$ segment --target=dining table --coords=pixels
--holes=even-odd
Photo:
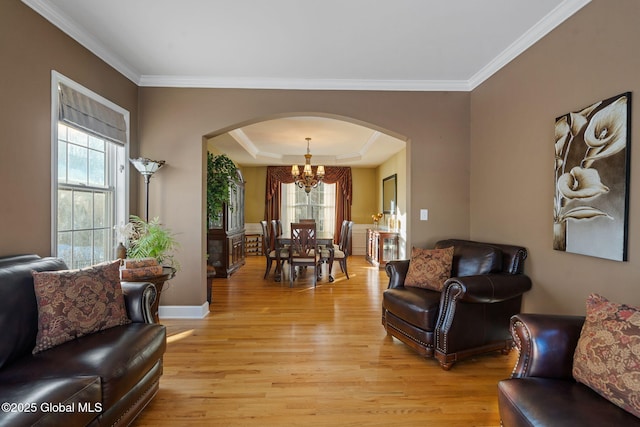
[[[280,256],[280,249],[291,245],[291,237],[290,230],[284,230],[282,234],[275,239],[276,249],[276,269],[274,273],[275,282],[280,282],[282,279],[282,264]],[[323,246],[329,251],[329,255],[326,260],[329,266],[328,273],[330,282],[334,281],[332,274],[332,269],[334,258],[333,235],[328,232],[316,232],[316,244],[319,246]],[[317,277],[321,277],[319,273]]]

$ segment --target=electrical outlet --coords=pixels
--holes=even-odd
[[[420,212],[420,220],[423,221],[427,221],[428,219],[428,209],[421,209]]]

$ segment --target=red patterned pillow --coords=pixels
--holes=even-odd
[[[640,418],[640,308],[614,303],[597,294],[591,294],[587,300],[587,315],[574,356],[573,375],[576,380],[588,386],[608,400],[636,416]]]
[[[434,249],[428,249],[412,248],[411,257],[407,274],[403,285],[411,287],[419,287],[438,291],[442,291],[445,281],[450,278],[453,260],[454,246],[448,248]]]
[[[105,263],[82,269],[40,272],[33,272],[34,286],[38,307],[38,329],[34,354],[84,335],[132,322],[127,315],[119,278],[119,260],[109,263]]]

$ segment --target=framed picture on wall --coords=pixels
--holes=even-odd
[[[553,248],[557,250],[620,261],[627,261],[629,183],[631,104],[631,93],[627,92],[592,104],[587,107],[558,117],[555,122],[555,158],[553,234]]]
[[[385,178],[384,178],[382,182],[383,196],[383,214],[394,214],[397,206],[397,173],[390,176]]]

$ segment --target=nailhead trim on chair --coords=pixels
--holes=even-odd
[[[453,313],[451,310],[447,310],[445,317],[438,319],[435,330],[435,336],[436,348],[440,349],[443,353],[447,354],[448,344],[447,339],[448,335],[443,333],[442,342],[441,344],[440,332],[449,328],[452,322]],[[440,302],[443,307],[455,307],[454,303],[457,298],[462,292],[462,288],[458,283],[454,282],[443,290],[444,301]],[[450,291],[452,288],[457,292]]]
[[[403,331],[397,328],[393,325],[388,323],[385,318],[385,327],[391,328],[392,329],[402,335],[408,338],[412,341],[420,344],[425,347],[433,349],[433,345],[432,344],[428,344],[414,338]]]
[[[511,329],[511,333],[514,340],[519,354],[518,359],[512,371],[512,377],[516,372],[516,370],[519,364],[519,362],[523,357],[523,365],[521,371],[523,372],[527,372],[529,368],[529,363],[532,357],[532,354],[522,354],[523,350],[522,343],[519,336],[516,332],[517,329],[521,328],[527,336],[527,340],[530,341],[531,337],[530,332],[521,321],[515,321],[512,325]]]

